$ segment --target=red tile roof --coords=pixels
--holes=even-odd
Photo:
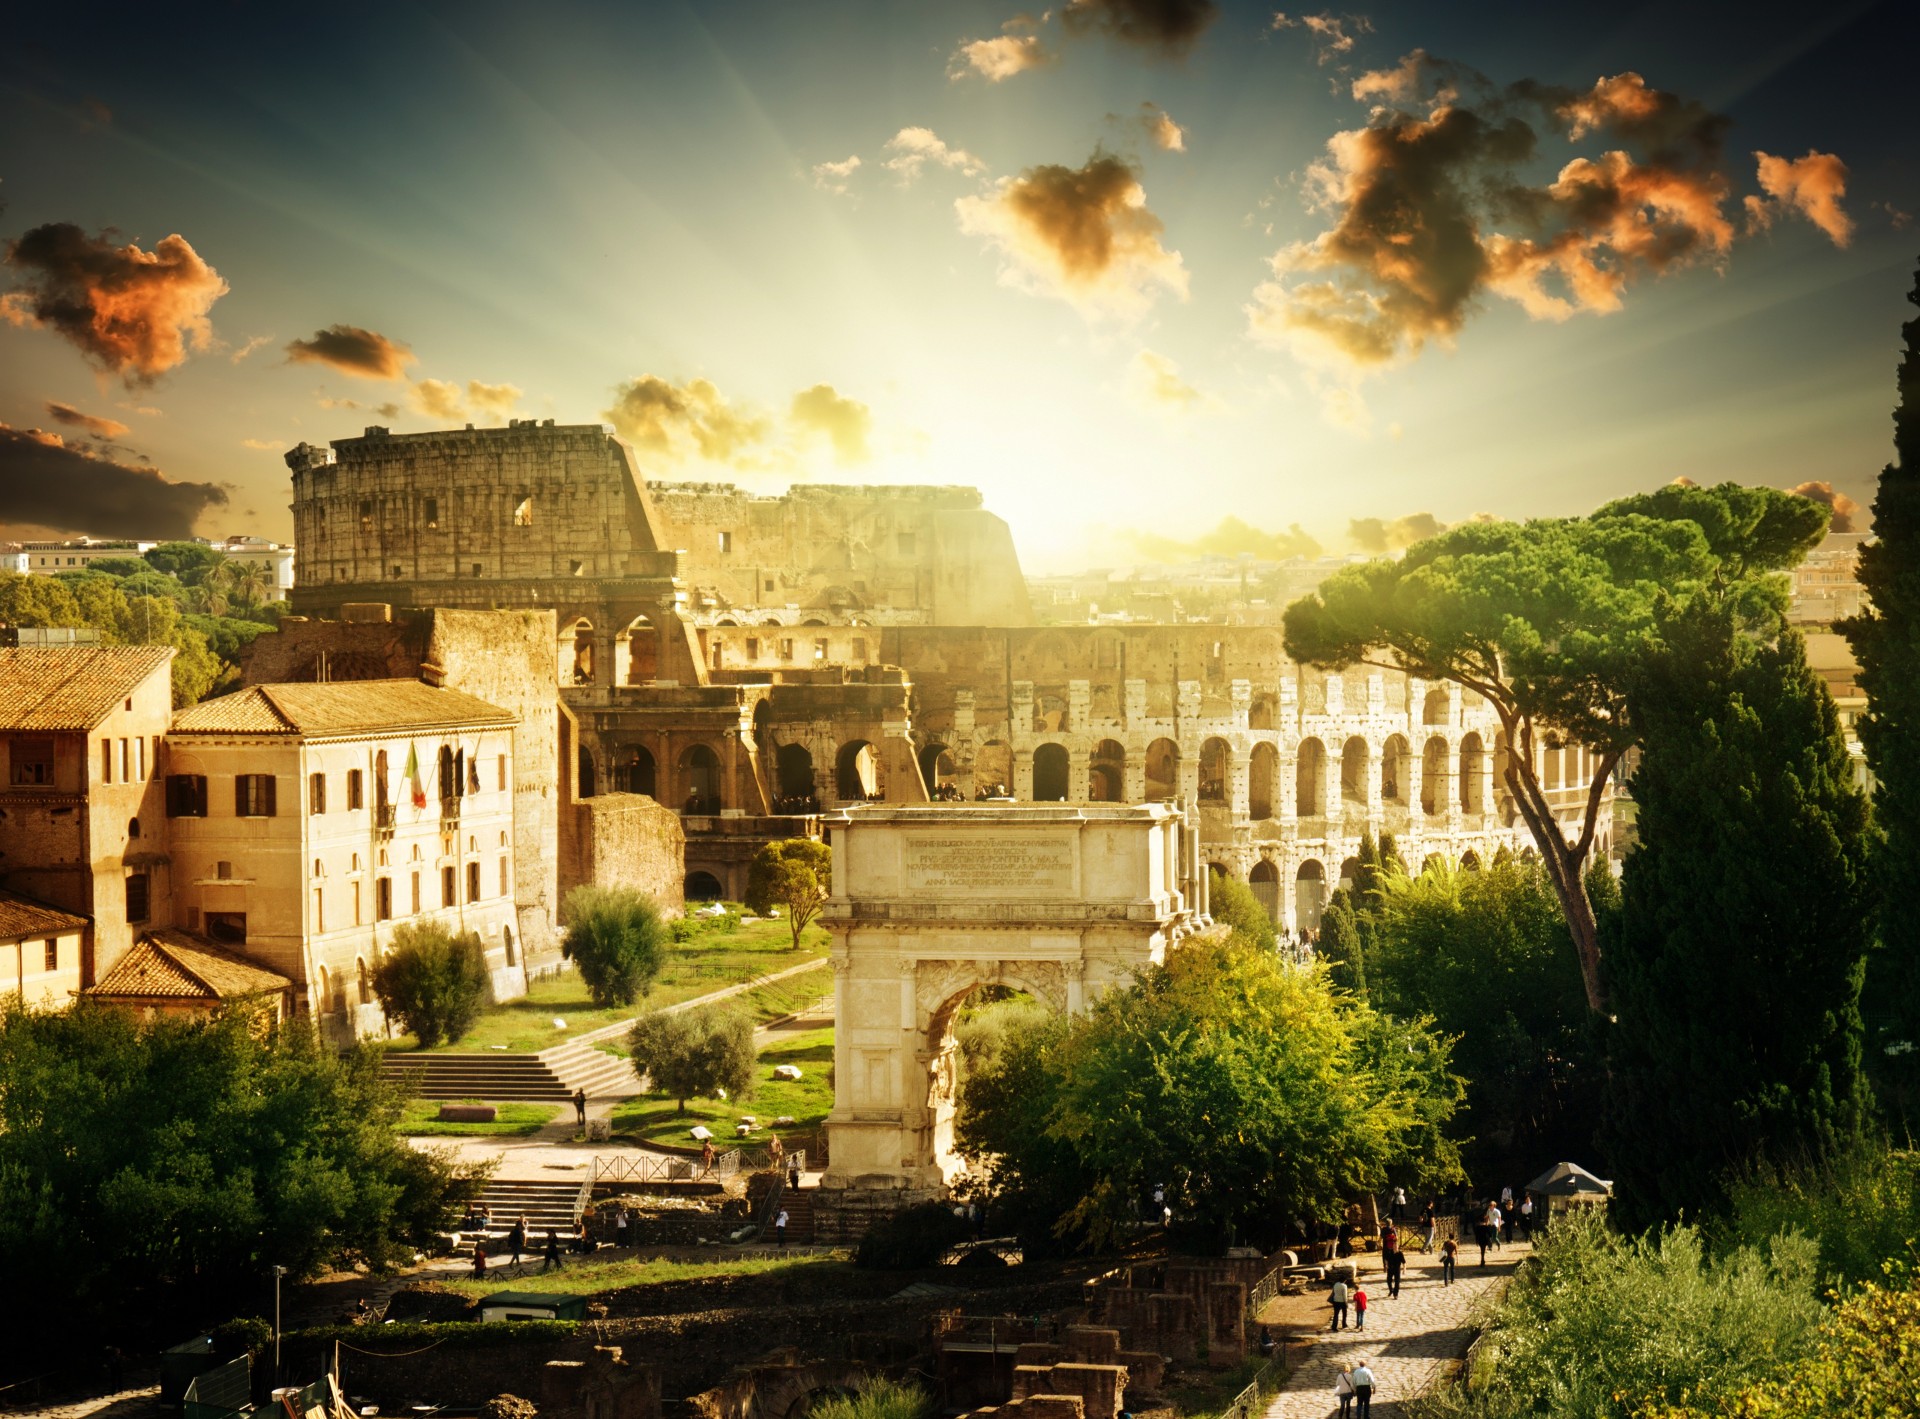
[[[85,993],[93,997],[127,1000],[166,998],[219,1000],[290,990],[292,981],[188,931],[163,928],[146,932],[100,981]]]
[[[172,719],[173,734],[268,734],[319,737],[422,731],[486,725],[510,725],[518,721],[514,714],[463,692],[426,685],[418,680],[391,680],[274,684],[251,687],[183,709]]]
[[[85,929],[87,918],[0,889],[0,940],[19,940]]]
[[[121,705],[150,674],[168,664],[175,651],[170,647],[35,647],[31,648],[0,648],[0,730],[90,730]]]

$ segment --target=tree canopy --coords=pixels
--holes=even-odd
[[[831,893],[831,848],[815,839],[787,839],[764,844],[751,861],[745,903],[752,912],[765,915],[776,907],[784,909],[796,951],[805,926],[815,918]]]
[[[564,906],[566,932],[562,947],[564,956],[573,961],[594,1002],[601,1006],[630,1004],[646,994],[662,969],[671,933],[654,901],[634,888],[583,885],[568,892]]]
[[[1286,651],[1300,662],[1334,669],[1374,659],[1423,679],[1453,681],[1485,698],[1503,725],[1496,765],[1507,793],[1542,855],[1574,941],[1590,1009],[1603,1010],[1606,996],[1594,917],[1582,885],[1608,777],[1621,755],[1640,738],[1627,701],[1627,678],[1658,634],[1656,607],[1708,594],[1757,618],[1785,606],[1784,571],[1821,537],[1830,514],[1824,506],[1794,495],[1725,483],[1713,489],[1678,485],[1608,504],[1588,517],[1466,524],[1415,545],[1398,558],[1375,560],[1340,571],[1285,613]],[[1564,743],[1583,743],[1596,754],[1595,776],[1581,823],[1571,840],[1563,833],[1538,774],[1540,751]]]
[[[1246,883],[1226,876],[1214,869],[1209,869],[1209,911],[1213,920],[1236,932],[1254,946],[1270,950],[1278,944],[1276,928],[1266,909]]]
[[[689,1099],[699,1097],[748,1098],[753,1088],[757,1056],[753,1042],[754,1025],[750,1015],[725,1004],[718,1003],[686,1009],[652,1011],[635,1020],[626,1039],[636,1075],[649,1082],[650,1091],[675,1099],[682,1114]]]
[[[387,1015],[415,1035],[422,1048],[431,1048],[444,1041],[457,1041],[470,1027],[491,998],[491,983],[480,938],[472,931],[455,934],[438,921],[403,921],[395,927],[392,941],[373,970],[371,983]]]

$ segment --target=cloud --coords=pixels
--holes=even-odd
[[[823,162],[813,165],[811,172],[816,185],[825,190],[836,195],[844,195],[848,192],[851,177],[863,164],[857,153],[839,162]]]
[[[110,418],[87,414],[69,405],[53,401],[46,401],[44,407],[49,417],[61,424],[81,429],[94,438],[101,440],[114,440],[130,432],[130,426]]]
[[[989,239],[1006,259],[1002,280],[1033,293],[1064,298],[1088,315],[1105,314],[1129,319],[1146,312],[1162,288],[1186,299],[1189,279],[1181,255],[1162,246],[1163,223],[1149,208],[1135,166],[1123,158],[1097,150],[1082,168],[1043,164],[1001,182],[988,194],[958,199],[956,209],[962,231]]]
[[[1129,364],[1127,379],[1129,388],[1139,402],[1165,410],[1182,413],[1191,412],[1211,406],[1215,401],[1184,379],[1174,361],[1144,347],[1135,354]]]
[[[119,376],[127,387],[147,385],[186,360],[189,350],[204,351],[216,343],[208,313],[215,302],[230,291],[226,281],[178,234],[166,236],[148,253],[132,243],[116,247],[107,233],[91,238],[77,224],[53,223],[34,228],[7,243],[3,260],[21,276],[22,286],[0,298],[0,317],[17,326],[50,329],[68,340],[98,369]]]
[[[1370,18],[1364,15],[1338,16],[1327,14],[1306,14],[1291,16],[1281,12],[1274,15],[1270,25],[1271,30],[1304,28],[1312,39],[1317,64],[1324,66],[1343,58],[1353,50],[1357,35],[1371,32],[1373,28]]]
[[[1162,563],[1187,562],[1203,556],[1251,556],[1264,560],[1280,560],[1321,555],[1322,546],[1297,523],[1285,531],[1267,532],[1252,526],[1236,516],[1227,516],[1214,529],[1192,540],[1180,540],[1158,533],[1132,529],[1122,530],[1118,536],[1143,560]]]
[[[467,385],[467,400],[476,411],[500,419],[509,417],[525,393],[521,388],[510,383],[490,384],[471,379]]]
[[[1331,215],[1331,226],[1314,239],[1284,246],[1271,260],[1273,279],[1259,286],[1247,310],[1251,334],[1315,364],[1379,366],[1435,342],[1450,343],[1486,296],[1512,300],[1534,318],[1554,320],[1618,310],[1632,282],[1693,263],[1723,261],[1736,234],[1724,211],[1730,187],[1717,165],[1723,120],[1695,103],[1647,87],[1636,73],[1605,78],[1583,91],[1525,81],[1500,92],[1471,71],[1415,50],[1397,68],[1365,74],[1352,85],[1355,97],[1383,99],[1364,127],[1335,134],[1305,177],[1308,204]],[[1528,180],[1544,134],[1570,140],[1595,136],[1615,144],[1595,157],[1573,156],[1544,184]]]
[[[378,380],[399,380],[405,378],[405,367],[415,359],[408,348],[377,332],[351,325],[337,324],[317,332],[309,339],[295,339],[286,346],[289,363],[314,363],[328,366],[354,377]]]
[[[1837,156],[1810,150],[1805,157],[1791,160],[1756,151],[1757,177],[1768,197],[1749,196],[1744,200],[1752,226],[1766,230],[1782,212],[1799,212],[1842,248],[1850,246],[1855,222],[1840,208],[1850,170]]]
[[[85,447],[70,444],[59,435],[35,429],[19,430],[0,422],[0,507],[5,507],[9,520],[77,534],[179,538],[189,537],[199,516],[211,507],[227,505],[228,492],[217,484],[172,482],[156,470],[110,460]]]
[[[1163,57],[1182,57],[1220,14],[1220,6],[1213,0],[1069,0],[1062,14],[1063,24],[1069,33],[1100,32]]]
[[[843,465],[864,462],[870,455],[869,439],[872,427],[871,408],[864,403],[839,395],[830,384],[821,383],[794,395],[788,417],[798,431],[826,436],[834,448],[837,461]]]
[[[230,355],[230,362],[236,365],[244,361],[253,353],[271,343],[275,337],[271,335],[250,337]]]
[[[282,441],[266,440],[251,438],[245,438],[240,441],[242,447],[250,450],[271,452],[281,450],[285,446]]]
[[[466,411],[460,386],[454,382],[430,378],[425,378],[411,384],[408,401],[415,411],[432,418],[450,421],[463,418]]]
[[[1167,112],[1151,102],[1142,103],[1140,120],[1150,143],[1164,151],[1185,152],[1185,131]]]
[[[1838,533],[1850,533],[1859,530],[1856,523],[1859,505],[1853,498],[1835,489],[1830,482],[1822,480],[1809,480],[1787,490],[1792,493],[1826,505],[1833,511],[1828,531]]]
[[[1899,208],[1890,202],[1876,200],[1870,203],[1870,207],[1885,214],[1894,230],[1904,230],[1914,220],[1911,213]]]
[[[1447,524],[1440,522],[1431,512],[1420,512],[1389,520],[1374,518],[1353,519],[1349,523],[1348,540],[1360,550],[1378,554],[1405,548],[1447,530]],[[1483,517],[1474,520],[1491,520]]]
[[[998,83],[1024,72],[1049,66],[1057,61],[1057,55],[1045,45],[1035,30],[1039,24],[1031,15],[1020,15],[1006,22],[999,36],[963,42],[949,59],[948,77],[956,81],[975,74],[992,83]]]
[[[678,460],[693,456],[757,469],[758,453],[772,433],[771,421],[763,415],[735,408],[710,381],[695,378],[679,386],[648,373],[616,386],[614,404],[601,414],[627,440],[642,450]]]
[[[929,128],[914,126],[901,129],[884,147],[893,155],[884,161],[883,166],[899,174],[903,182],[911,182],[919,177],[924,166],[929,163],[958,171],[966,176],[978,176],[987,169],[982,160],[964,150],[950,147]]]
[[[331,410],[370,410],[390,420],[398,418],[403,411],[397,403],[388,402],[370,406],[349,398],[336,398],[321,394],[317,400],[321,408]]]

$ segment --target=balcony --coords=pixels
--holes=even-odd
[[[394,836],[396,817],[396,808],[394,804],[378,803],[374,811],[374,824],[376,841],[383,842],[390,841]]]
[[[457,827],[460,820],[462,798],[456,794],[441,797],[441,807],[440,816],[443,827]]]

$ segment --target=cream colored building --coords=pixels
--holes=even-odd
[[[429,920],[480,935],[498,999],[525,994],[525,969],[514,931],[513,802],[514,715],[469,695],[411,680],[257,685],[180,711],[168,740],[167,799],[176,896],[175,923],[292,980],[302,1006],[336,1039],[385,1033],[385,1022],[369,978],[399,922]]]
[[[82,947],[88,922],[83,917],[0,890],[0,1002],[12,1001],[35,1007],[65,1006],[81,986]]]

